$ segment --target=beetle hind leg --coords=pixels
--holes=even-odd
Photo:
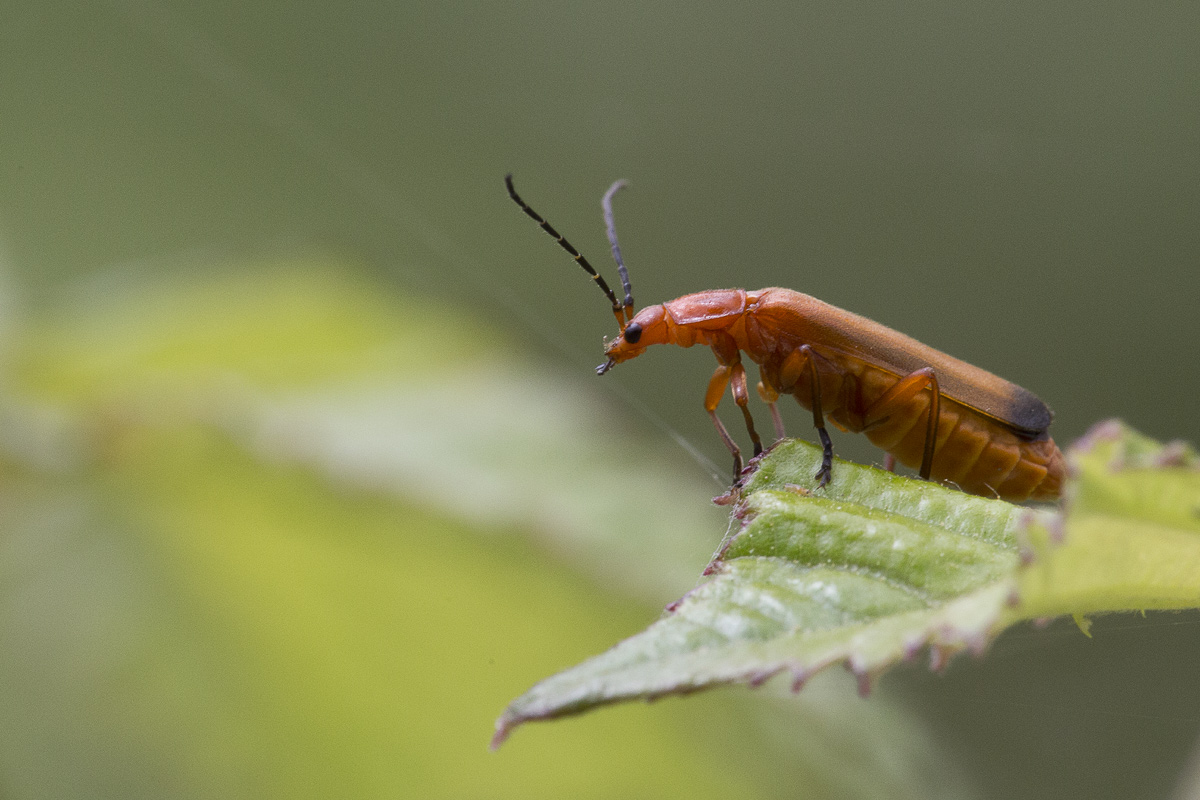
[[[927,412],[925,440],[921,465],[919,473],[922,479],[928,480],[931,476],[940,417],[941,393],[935,372],[930,366],[912,372],[902,378],[868,408],[864,416],[864,427],[868,428],[881,423],[890,415],[903,409],[908,402],[928,388],[930,392],[930,400]]]

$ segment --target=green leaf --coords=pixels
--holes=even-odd
[[[1020,620],[1058,614],[1073,614],[1087,633],[1084,615],[1143,608],[1184,608],[1200,605],[1200,473],[1196,452],[1180,444],[1162,446],[1113,422],[1096,427],[1068,456],[1079,479],[1070,485],[1064,511],[1030,509],[839,461],[831,484],[817,491],[812,480],[821,459],[820,449],[799,440],[780,443],[762,460],[734,504],[735,529],[706,572],[708,579],[673,605],[650,627],[605,653],[541,682],[512,703],[497,723],[496,745],[519,723],[580,712],[599,705],[741,682],[756,685],[779,673],[788,673],[796,690],[816,671],[843,662],[858,676],[862,694],[882,670],[929,647],[934,668],[967,647],[978,653],[1004,628]]]
[[[1020,606],[1007,614],[1024,618],[1154,609],[1182,609],[1200,606],[1200,459],[1193,448],[1180,442],[1163,445],[1133,431],[1117,420],[1096,425],[1068,454],[1076,479],[1069,484],[1061,517],[1032,524],[1024,536],[1034,562],[1020,573]]]

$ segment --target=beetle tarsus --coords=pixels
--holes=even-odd
[[[817,431],[822,442],[823,450],[822,465],[814,477],[818,482],[818,488],[823,488],[830,482],[832,475],[832,470],[833,450],[832,441],[824,427],[819,427]]]
[[[817,482],[817,489],[824,489],[831,479],[831,470],[828,468],[823,466],[816,474],[814,478]]]

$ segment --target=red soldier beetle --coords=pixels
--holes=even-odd
[[[778,438],[785,436],[776,403],[781,394],[793,394],[801,406],[810,410],[823,448],[823,462],[815,477],[821,489],[832,479],[833,446],[825,426],[826,418],[841,430],[860,433],[902,463],[919,470],[920,477],[952,484],[969,493],[1017,501],[1058,498],[1066,471],[1063,455],[1047,432],[1054,414],[1035,394],[986,371],[945,354],[881,324],[785,288],[711,290],[688,295],[634,312],[632,291],[615,232],[611,201],[624,182],[615,182],[602,199],[606,228],[625,294],[623,303],[585,258],[515,192],[510,174],[505,180],[510,197],[575,259],[600,287],[611,304],[621,335],[605,342],[606,361],[595,369],[601,375],[656,344],[711,346],[719,364],[707,387],[704,404],[723,442],[733,456],[735,483],[743,470],[740,450],[715,412],[728,386],[741,410],[756,456],[764,450],[748,407],[748,380],[740,357],[743,352],[760,367],[759,395],[769,406]]]

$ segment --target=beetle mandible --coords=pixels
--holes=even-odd
[[[833,448],[824,420],[844,431],[861,433],[900,462],[918,470],[922,478],[950,483],[969,493],[1015,501],[1056,499],[1067,469],[1061,452],[1047,432],[1054,414],[1030,391],[873,321],[789,289],[772,287],[755,291],[724,289],[694,293],[634,312],[632,292],[613,224],[612,197],[625,183],[615,182],[601,201],[607,230],[624,291],[623,303],[589,262],[516,193],[510,174],[505,180],[510,197],[587,271],[611,303],[620,336],[605,343],[606,362],[597,367],[598,375],[641,354],[650,344],[709,345],[719,362],[706,390],[704,406],[734,460],[734,481],[738,480],[743,468],[740,450],[715,412],[728,386],[743,415],[756,457],[764,449],[748,407],[748,383],[741,352],[759,366],[758,394],[768,404],[778,438],[785,436],[776,403],[781,394],[791,394],[810,411],[823,447],[823,462],[815,477],[821,489],[831,480]]]

